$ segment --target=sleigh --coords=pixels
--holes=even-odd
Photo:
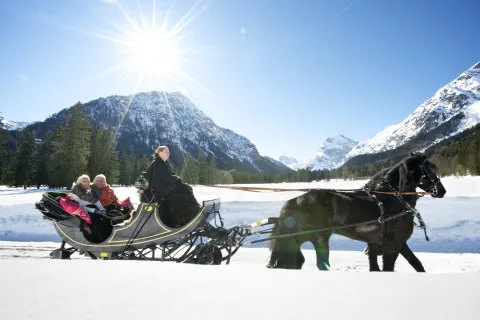
[[[221,200],[217,199],[203,201],[197,214],[187,223],[181,226],[172,227],[165,224],[160,214],[162,203],[140,203],[135,211],[131,212],[130,217],[123,226],[112,226],[111,221],[95,214],[90,214],[92,221],[91,225],[87,223],[79,216],[68,213],[60,205],[59,200],[66,196],[66,192],[44,192],[41,200],[36,203],[36,208],[42,213],[44,218],[52,221],[56,231],[62,240],[61,247],[51,252],[50,257],[54,259],[69,259],[72,254],[77,252],[95,259],[130,259],[155,260],[205,264],[220,264],[224,261],[230,262],[230,258],[236,253],[241,244],[250,233],[250,226],[246,225],[235,226],[229,229],[224,228],[223,221],[220,212]]]

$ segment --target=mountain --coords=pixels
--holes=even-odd
[[[301,162],[292,157],[286,156],[280,156],[279,161],[295,170],[301,169],[318,170],[328,170],[336,168],[344,162],[344,157],[359,143],[340,134],[335,136],[327,138],[316,151],[315,157]]]
[[[261,156],[254,144],[250,142],[247,138],[232,131],[218,126],[186,97],[179,92],[171,93],[154,91],[138,93],[133,96],[111,96],[93,100],[84,104],[84,110],[90,121],[118,130],[117,137],[117,150],[125,152],[133,151],[138,154],[152,154],[158,145],[167,145],[170,150],[172,163],[178,167],[182,166],[184,157],[187,151],[196,159],[200,149],[203,149],[207,157],[214,155],[218,168],[230,170],[235,169],[240,171],[261,172],[267,174],[275,174],[292,170],[281,163],[270,158]],[[42,122],[31,125],[40,135],[50,130],[58,124],[63,123],[70,112],[70,108],[61,111]]]
[[[336,168],[341,165],[344,161],[345,156],[359,143],[340,134],[335,136],[327,138],[318,149],[314,158],[310,160],[303,164],[305,168],[312,170],[330,170]]]
[[[389,126],[372,138],[361,142],[347,154],[345,160],[349,160],[348,163],[363,161],[368,162],[367,158],[387,157],[391,154],[414,151],[420,151],[445,139],[455,135],[480,122],[480,61],[460,75],[454,80],[440,89],[429,99],[422,104],[402,122]],[[353,160],[356,156],[364,155],[358,159]]]
[[[6,129],[9,130],[20,130],[24,128],[33,123],[34,122],[25,122],[15,121],[3,119],[2,122]]]
[[[288,156],[283,155],[281,156],[280,156],[278,161],[285,165],[290,167],[291,166],[295,165],[299,162],[298,161],[296,158]]]

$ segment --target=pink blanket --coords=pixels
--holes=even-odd
[[[119,201],[120,206],[124,208],[125,207],[129,207],[131,209],[135,208],[133,206],[133,205],[130,200],[130,197],[129,197],[124,200],[120,202]]]
[[[76,202],[70,200],[66,198],[61,198],[59,202],[63,209],[70,214],[78,216],[88,224],[91,225],[92,221],[90,217],[86,211]]]

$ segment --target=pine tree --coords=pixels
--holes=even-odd
[[[206,185],[208,184],[208,180],[209,170],[207,161],[205,155],[204,151],[200,148],[197,158],[198,181],[198,184],[202,185]]]
[[[48,178],[48,184],[50,188],[58,188],[65,186],[64,178],[58,173],[62,170],[63,162],[57,162],[57,158],[60,158],[56,154],[58,153],[62,145],[64,137],[64,126],[60,125],[52,131],[50,135],[46,135],[45,140],[49,141],[48,142],[46,148],[50,149],[49,160],[47,164],[45,164]]]
[[[198,184],[198,170],[197,165],[192,157],[189,152],[187,152],[183,163],[183,167],[181,173],[181,177],[184,182],[188,184]]]
[[[104,174],[107,178],[107,183],[114,184],[118,182],[119,178],[119,170],[118,153],[115,148],[115,138],[113,130],[106,130],[102,128],[97,124],[94,124],[92,130],[91,143],[90,152],[91,150],[87,171],[93,177],[99,174]]]
[[[136,155],[132,150],[129,155],[129,159],[132,169],[131,174],[129,178],[129,181],[128,185],[132,185],[140,173],[138,171],[138,159]]]
[[[120,157],[119,179],[119,184],[123,185],[124,186],[129,186],[130,184],[130,178],[132,175],[133,168],[130,157],[125,153],[122,153]]]
[[[35,136],[33,130],[23,130],[10,167],[9,170],[8,179],[10,183],[16,187],[21,186],[25,189],[33,183],[35,171],[35,152],[36,154]]]
[[[7,141],[6,134],[6,126],[4,122],[4,117],[0,115],[0,183],[5,183],[5,177],[6,171],[8,167],[8,159],[6,147],[6,139]]]
[[[95,123],[92,128],[91,132],[90,147],[90,154],[87,169],[88,174],[93,177],[98,174],[104,174],[103,170],[106,159],[104,140],[104,131],[100,128],[99,124]]]
[[[6,136],[4,130],[0,129],[0,183],[4,181],[6,168],[8,167],[8,160],[6,148]],[[1,119],[0,122],[1,124]]]
[[[146,172],[148,168],[150,165],[151,161],[145,156],[144,156],[139,160],[137,170],[137,178],[142,172]]]
[[[211,185],[217,183],[218,183],[215,178],[215,172],[217,171],[216,166],[216,161],[214,156],[213,153],[210,157],[208,168],[208,178],[207,185]]]
[[[47,185],[51,186],[53,182],[51,178],[50,179],[49,169],[51,165],[51,158],[55,151],[55,146],[58,141],[58,129],[48,132],[37,147],[36,164],[35,185],[37,186],[37,190],[41,185]]]
[[[55,175],[61,184],[70,188],[80,174],[84,174],[87,170],[87,166],[90,153],[90,140],[91,134],[89,121],[83,111],[83,104],[77,103],[72,109],[71,113],[66,120],[66,124],[61,138],[59,142],[59,146],[53,155],[52,160],[55,164],[56,168]]]

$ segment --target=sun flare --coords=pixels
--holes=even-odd
[[[108,33],[85,29],[84,33],[114,44],[118,55],[112,57],[112,64],[97,74],[97,77],[104,77],[113,73],[119,75],[118,80],[132,82],[133,86],[132,92],[159,90],[163,92],[182,92],[185,96],[194,90],[191,85],[205,91],[217,99],[222,100],[193,75],[190,68],[201,65],[198,60],[204,55],[211,53],[217,54],[217,50],[225,46],[198,45],[198,41],[194,46],[188,40],[195,32],[189,28],[194,20],[213,3],[213,0],[198,0],[182,15],[176,20],[172,4],[169,9],[157,8],[157,0],[152,0],[149,7],[149,1],[141,2],[136,0],[137,10],[128,6],[133,2],[127,1],[113,0],[107,5],[114,5],[123,16],[123,19],[116,16],[109,19],[111,29]],[[165,7],[165,3],[161,3],[160,7]]]
[[[131,72],[137,72],[144,76],[151,76],[170,77],[174,75],[179,66],[179,58],[180,54],[179,50],[175,45],[174,39],[166,33],[158,30],[145,29],[134,33],[129,42],[127,53],[129,62],[128,63]]]

